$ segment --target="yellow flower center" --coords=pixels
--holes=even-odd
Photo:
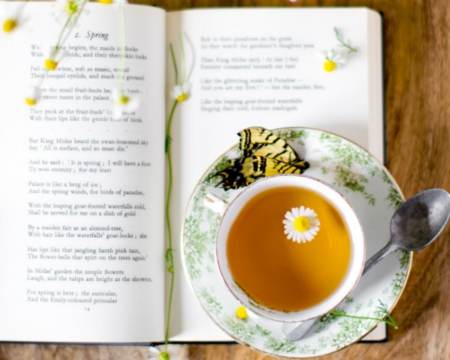
[[[33,106],[38,102],[36,101],[38,100],[34,99],[27,97],[25,100],[27,105],[29,106]]]
[[[337,63],[331,60],[327,60],[324,64],[324,70],[327,72],[331,72],[336,69]]]
[[[9,32],[13,31],[16,27],[17,25],[17,21],[14,19],[8,19],[4,22],[3,27],[4,32]]]
[[[296,230],[300,232],[304,232],[309,229],[310,225],[310,222],[306,217],[300,216],[301,217],[297,217],[294,221],[293,226]]]
[[[182,94],[177,97],[177,101],[179,102],[183,102],[183,101],[187,100],[188,96],[186,93],[184,93]]]
[[[126,105],[130,100],[131,99],[127,96],[126,95],[122,95],[117,101],[117,105],[122,106]]]
[[[64,6],[64,10],[67,14],[72,15],[73,15],[77,12],[78,8],[78,4],[72,1],[68,1]]]
[[[52,59],[46,59],[45,62],[45,68],[49,71],[53,71],[57,68],[58,64],[58,62],[57,62]]]
[[[247,311],[245,307],[241,305],[241,306],[238,307],[236,311],[236,316],[240,319],[245,319],[249,316],[248,315]]]
[[[113,0],[98,0],[98,2],[106,5],[109,5],[113,3]]]

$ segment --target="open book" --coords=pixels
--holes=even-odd
[[[238,140],[236,132],[251,125],[269,128],[301,126],[324,129],[348,138],[368,149],[381,161],[384,157],[382,87],[381,21],[379,14],[367,9],[238,9],[192,10],[169,13],[157,8],[134,5],[126,6],[126,55],[124,88],[140,97],[140,108],[117,120],[112,117],[111,90],[118,84],[119,62],[119,32],[117,8],[90,3],[65,44],[68,55],[53,72],[47,73],[40,102],[35,107],[26,107],[24,98],[27,86],[40,81],[44,75],[45,46],[54,45],[62,25],[58,23],[60,9],[57,3],[27,3],[24,13],[24,23],[10,34],[0,34],[0,121],[1,176],[0,239],[0,340],[7,341],[101,343],[146,343],[163,341],[166,309],[165,227],[164,212],[166,178],[165,123],[173,102],[170,93],[175,84],[174,69],[169,49],[172,43],[181,76],[183,53],[180,48],[180,33],[183,37],[186,74],[192,86],[188,100],[179,104],[173,120],[171,141],[175,177],[172,206],[173,234],[178,248],[184,210],[193,189],[206,168]],[[226,341],[231,339],[209,319],[198,303],[183,272],[180,260],[181,250],[176,250],[176,282],[171,331],[171,341]],[[329,73],[323,70],[323,61],[316,54],[333,49],[347,58],[346,64]],[[347,50],[336,45],[335,26],[359,51],[347,56]],[[0,2],[0,13],[7,13],[22,4]]]

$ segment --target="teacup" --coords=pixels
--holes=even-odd
[[[320,180],[304,175],[277,175],[259,180],[247,187],[229,203],[212,194],[206,196],[205,205],[213,211],[224,214],[218,229],[216,244],[216,261],[223,280],[231,293],[250,311],[265,318],[283,322],[299,322],[322,316],[340,304],[348,295],[359,281],[365,262],[365,238],[359,218],[350,204],[336,189]]]

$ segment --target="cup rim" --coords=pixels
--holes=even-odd
[[[228,205],[224,212],[220,221],[216,235],[215,260],[221,279],[232,295],[236,299],[249,310],[259,316],[275,321],[286,323],[307,321],[321,316],[335,308],[342,303],[356,286],[361,278],[364,267],[366,256],[366,240],[361,221],[353,206],[341,192],[331,185],[321,180],[311,176],[302,174],[279,174],[268,177],[261,178],[244,188]],[[259,304],[249,296],[245,294],[245,292],[233,279],[230,274],[232,285],[228,282],[220,263],[219,256],[220,238],[222,226],[232,205],[246,194],[252,189],[262,183],[269,181],[269,182],[282,177],[285,178],[305,178],[329,189],[337,195],[351,211],[351,216],[353,216],[353,233],[348,226],[348,232],[351,233],[351,248],[354,252],[356,235],[358,235],[358,242],[360,246],[359,252],[362,253],[360,257],[355,259],[353,253],[349,262],[349,266],[345,275],[338,288],[334,290],[332,294],[318,304],[303,310],[289,312],[271,309]],[[327,301],[332,303],[332,306],[328,306],[325,310],[314,313],[315,308]],[[346,285],[344,293],[332,302],[330,301],[344,285]],[[233,286],[237,287],[247,300],[243,300],[233,289]],[[347,225],[347,217],[342,213],[340,208],[336,208]],[[313,312],[313,314],[301,317],[301,315],[309,312]],[[237,209],[236,214],[241,210],[245,203],[244,203]],[[229,229],[227,230],[225,240],[225,248],[227,240]],[[351,281],[347,279],[352,272],[353,274]],[[277,185],[262,189],[262,190],[275,187]],[[229,265],[227,261],[223,266]],[[285,184],[290,185],[297,186],[294,184]]]

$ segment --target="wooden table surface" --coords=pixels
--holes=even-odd
[[[424,189],[438,187],[450,191],[450,40],[449,32],[450,8],[447,0],[299,0],[293,3],[286,0],[171,0],[167,1],[157,0],[156,5],[171,11],[193,7],[244,6],[276,6],[283,7],[306,6],[366,6],[384,13],[385,51],[386,133],[387,139],[387,167],[396,179],[406,198]],[[399,330],[390,330],[389,342],[380,344],[356,344],[333,354],[320,357],[324,360],[351,359],[406,359],[411,360],[450,359],[450,224],[436,241],[428,248],[415,253],[413,267],[404,293],[393,312],[393,316],[399,326]],[[147,359],[147,349],[142,347],[36,345],[2,344],[0,348],[0,359],[23,359],[44,360],[57,359],[78,360]],[[181,359],[248,360],[276,359],[240,345],[192,345],[178,347]],[[140,3],[154,3],[144,0]]]

